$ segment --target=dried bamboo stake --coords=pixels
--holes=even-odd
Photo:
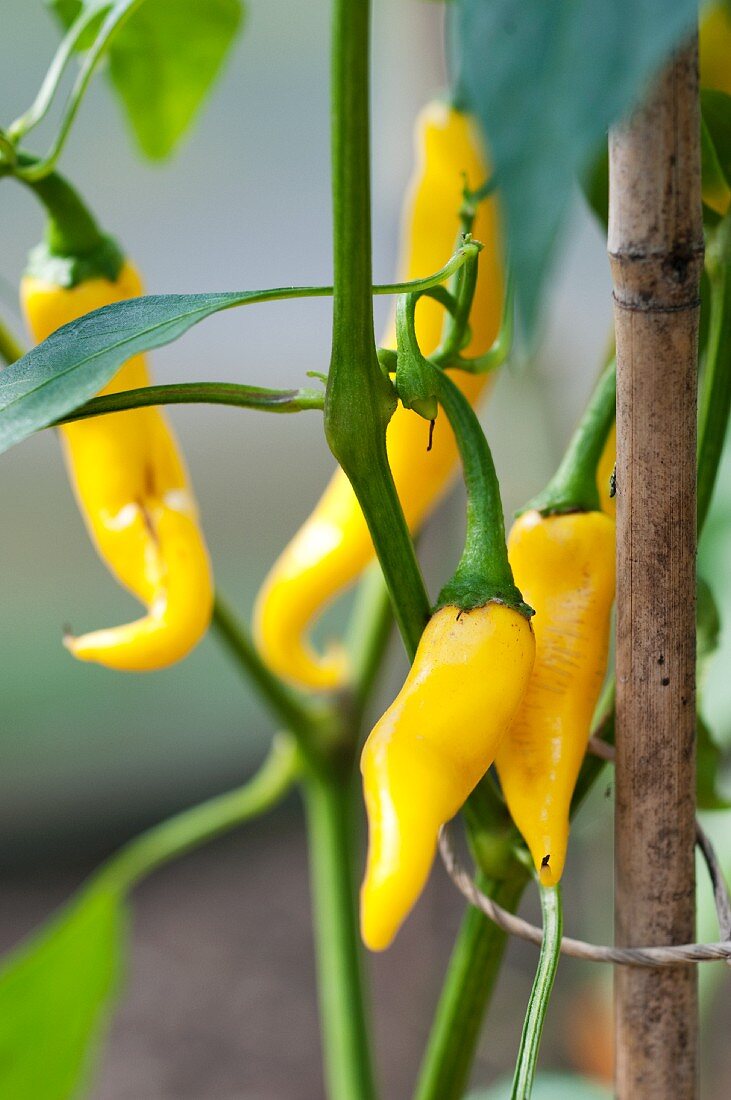
[[[699,287],[703,255],[701,212],[697,48],[695,41],[673,58],[633,116],[610,133],[610,191],[609,250],[614,288],[617,350],[617,487],[617,706],[615,932],[618,945],[692,942],[695,930],[694,827],[696,455],[696,390]],[[696,967],[644,970],[624,967],[616,975],[616,1087],[619,1100],[692,1100],[698,1096]]]

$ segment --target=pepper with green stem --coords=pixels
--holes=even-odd
[[[361,930],[365,943],[376,951],[387,947],[424,886],[433,860],[440,827],[458,811],[491,764],[525,691],[534,659],[534,641],[530,623],[531,612],[515,585],[506,552],[499,486],[489,447],[473,410],[454,383],[420,354],[414,330],[415,300],[409,296],[399,303],[399,358],[395,385],[406,406],[437,399],[449,419],[459,446],[468,498],[465,549],[453,578],[445,585],[417,649],[411,669],[401,692],[369,736],[360,759],[369,824],[368,864],[361,894]]]

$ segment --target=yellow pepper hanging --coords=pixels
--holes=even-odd
[[[364,796],[369,824],[368,862],[361,894],[361,931],[364,942],[372,951],[385,950],[424,887],[433,861],[440,827],[456,814],[492,763],[527,688],[536,647],[529,622],[522,613],[494,601],[465,613],[456,605],[444,605],[434,614],[422,636],[412,668],[396,700],[374,727],[363,750],[361,762]]]
[[[510,814],[527,843],[543,885],[552,886],[560,881],[566,857],[571,799],[589,738],[591,722],[606,672],[611,612],[615,585],[615,531],[613,519],[600,510],[595,468],[614,418],[615,371],[613,363],[606,369],[561,465],[548,487],[515,522],[507,544],[515,580],[535,611],[536,660],[524,698],[496,757],[496,766]]]
[[[173,435],[162,413],[156,408],[141,408],[68,424],[60,428],[67,464],[81,512],[101,557],[114,576],[148,608],[147,614],[137,621],[75,637],[67,634],[63,643],[76,658],[127,672],[161,669],[183,658],[205,634],[212,613],[213,587],[210,565],[188,476]],[[70,286],[60,286],[49,276],[27,275],[21,288],[22,304],[32,336],[38,343],[61,326],[101,306],[142,294],[142,287],[134,267],[126,261],[114,281],[98,274]],[[150,384],[144,356],[136,356],[121,368],[102,393],[113,393]]]
[[[350,585],[374,557],[372,542],[356,497],[345,475],[338,470],[314,510],[272,568],[258,596],[254,613],[254,630],[259,649],[271,668],[286,679],[310,688],[328,690],[341,685],[348,674],[344,650],[335,644],[324,653],[316,653],[306,635],[313,622],[329,602]],[[488,174],[469,117],[452,107],[437,101],[424,108],[416,124],[417,164],[407,200],[401,277],[404,281],[423,277],[440,268],[453,249],[459,228],[458,216],[466,177],[471,187],[481,186]],[[390,465],[409,528],[416,530],[443,496],[456,469],[457,447],[449,424],[438,424],[431,449],[427,451],[428,429],[420,417],[399,406],[388,427],[387,444]],[[471,316],[471,339],[464,354],[478,357],[492,346],[500,328],[504,291],[496,203],[493,198],[480,203],[473,228],[474,236],[484,244]],[[434,299],[424,298],[419,302],[416,321],[420,345],[427,356],[437,349],[445,311]],[[462,391],[473,404],[491,381],[491,375],[459,372],[454,375]],[[383,344],[395,347],[395,330],[392,322]]]
[[[615,541],[613,520],[598,511],[543,516],[533,509],[521,515],[512,528],[508,541],[509,556],[517,583],[536,613],[533,621],[536,643],[536,659],[524,699],[496,756],[496,765],[510,814],[527,843],[543,884],[550,887],[560,881],[566,856],[571,799],[588,740],[593,715],[606,672],[615,576]]]
[[[421,637],[409,675],[396,699],[371,732],[361,756],[364,797],[369,821],[369,846],[366,872],[361,892],[361,931],[365,944],[374,951],[386,948],[423,889],[433,861],[440,827],[455,815],[492,763],[527,688],[536,649],[527,606],[514,582],[506,551],[499,489],[487,442],[466,399],[452,381],[432,368],[436,396],[447,414],[459,444],[468,495],[466,544],[456,573],[441,592],[435,612]],[[426,370],[431,365],[417,357]]]

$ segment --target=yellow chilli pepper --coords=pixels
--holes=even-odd
[[[115,577],[149,609],[138,621],[76,637],[66,636],[64,643],[75,657],[119,670],[142,671],[163,668],[184,657],[204,635],[212,613],[213,589],[210,565],[188,476],[173,435],[161,411],[155,408],[142,408],[71,423],[60,428],[67,465],[81,511],[100,556]],[[101,306],[140,295],[143,290],[134,267],[126,261],[115,281],[96,275],[67,288],[47,278],[28,274],[22,281],[21,302],[34,340],[40,342],[61,326]],[[125,364],[102,392],[107,394],[150,385],[145,359],[140,354]]]
[[[283,677],[306,687],[325,690],[336,688],[347,676],[346,655],[339,645],[317,654],[306,636],[311,625],[329,602],[349,586],[374,557],[372,542],[358,502],[345,475],[338,470],[314,510],[272,568],[258,596],[254,613],[254,629],[258,647],[270,667]],[[424,108],[416,124],[416,166],[407,201],[400,277],[405,281],[423,277],[439,269],[453,250],[459,227],[458,215],[466,176],[471,187],[479,187],[488,175],[470,118],[447,104],[436,102]],[[399,406],[388,427],[387,444],[390,465],[409,528],[415,531],[446,492],[456,468],[457,447],[449,424],[437,423],[431,450],[427,450],[428,430],[420,416]],[[495,199],[480,203],[473,229],[474,237],[484,244],[471,316],[471,339],[464,354],[477,357],[489,350],[499,332],[503,302],[503,280]],[[434,299],[422,298],[417,308],[416,327],[422,351],[429,356],[439,344],[445,311]],[[491,376],[458,372],[453,376],[472,404],[491,382]],[[383,344],[395,347],[395,329],[392,321]]]
[[[528,846],[544,886],[555,885],[561,878],[567,849],[571,798],[589,738],[591,722],[606,672],[611,612],[615,585],[615,550],[614,523],[607,515],[597,511],[542,516],[537,510],[524,512],[514,524],[508,540],[509,556],[517,584],[535,611],[536,660],[524,698],[496,757],[496,766],[510,813]]]
[[[491,764],[527,687],[534,656],[534,639],[529,621],[518,610],[492,602],[467,612],[448,604],[436,612],[424,631],[411,670],[398,696],[371,732],[362,754],[363,788],[369,823],[369,847],[366,873],[361,893],[361,930],[364,943],[373,951],[386,949],[423,889],[434,858],[439,828],[456,814]]]
[[[508,538],[508,553],[515,580],[535,611],[536,659],[525,696],[496,757],[496,766],[509,810],[530,851],[543,885],[551,887],[560,881],[566,857],[571,799],[590,734],[591,722],[606,672],[611,612],[615,587],[615,528],[613,518],[600,511],[596,469],[614,420],[616,377],[614,362],[605,369],[561,464],[548,486],[517,519]]]

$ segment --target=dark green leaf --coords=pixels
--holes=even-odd
[[[201,320],[221,310],[246,303],[290,296],[291,289],[280,290],[143,297],[113,304],[95,311],[61,328],[0,374],[0,453],[62,417],[98,393],[114,375],[121,365],[134,355],[172,342]]]
[[[522,314],[529,327],[535,323],[541,292],[556,246],[577,176],[586,170],[610,124],[627,113],[665,57],[697,20],[697,0],[520,0],[459,0],[454,7],[459,47],[458,93],[478,116],[487,138],[506,210],[509,248]]]
[[[155,160],[170,154],[188,129],[215,80],[242,24],[244,8],[241,0],[146,0],[114,35],[108,50],[110,78],[123,104],[133,131],[144,153]],[[82,10],[100,7],[101,0],[51,0],[51,6],[67,28]],[[87,31],[79,44],[87,49],[94,37]],[[106,0],[106,8],[114,5]]]
[[[86,1077],[95,1040],[101,1038],[114,996],[118,993],[127,914],[118,892],[108,889],[87,891],[51,924],[10,956],[0,972],[0,1096],[15,1100],[64,1100],[76,1094],[80,1079]]]

